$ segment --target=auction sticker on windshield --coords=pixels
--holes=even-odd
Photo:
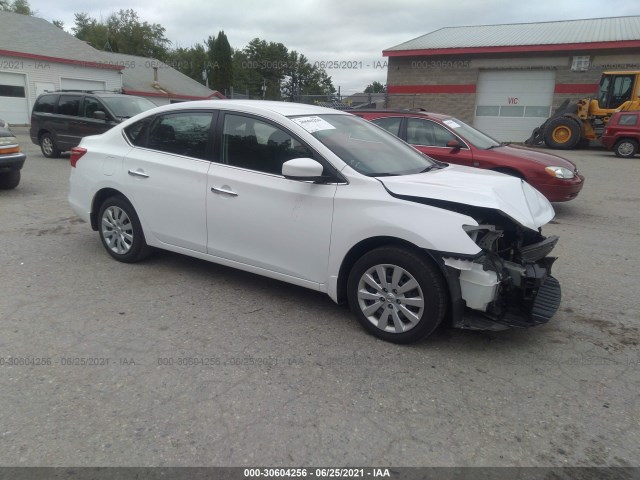
[[[453,120],[449,120],[449,119],[447,120],[443,120],[443,124],[444,123],[450,127],[453,128],[460,128],[460,124],[459,124]]]
[[[321,118],[317,116],[308,116],[304,117],[291,118],[291,120],[299,125],[307,131],[311,133],[324,130],[335,129],[335,127]]]

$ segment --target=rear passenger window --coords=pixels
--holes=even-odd
[[[38,98],[38,99],[34,107],[34,112],[45,113],[54,113],[54,110],[57,96],[53,95],[46,95]]]
[[[620,125],[632,126],[637,125],[638,118],[638,114],[621,114],[618,123]]]
[[[395,117],[385,117],[381,118],[372,120],[372,124],[373,123],[383,128],[396,136],[400,136],[400,130],[401,118]]]
[[[61,95],[59,100],[58,107],[58,113],[64,115],[75,116],[79,116],[80,108],[81,96]]]
[[[207,160],[207,147],[210,136],[210,130],[213,114],[204,112],[186,112],[184,113],[163,115],[157,118],[151,126],[148,136],[147,147],[159,151]]]
[[[281,175],[283,163],[294,158],[314,156],[310,150],[291,135],[283,130],[268,123],[249,117],[230,114],[226,114],[224,122],[221,162],[234,166],[272,174]]]

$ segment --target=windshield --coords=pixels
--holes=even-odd
[[[325,114],[320,115],[291,117],[292,121],[300,125],[356,171],[367,176],[383,176],[415,174],[427,170],[435,165],[435,161],[422,154],[393,135],[369,122],[358,117],[349,115],[337,115]]]
[[[101,100],[104,101],[111,110],[113,114],[120,118],[129,118],[145,111],[157,107],[152,102],[142,97],[130,96],[119,96],[117,97],[101,97]]]
[[[501,143],[491,137],[480,131],[455,118],[447,118],[442,122],[454,131],[453,132],[459,135],[479,149],[490,149],[501,145]]]

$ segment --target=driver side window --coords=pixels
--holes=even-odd
[[[452,140],[459,140],[456,136],[444,127],[432,121],[413,118],[409,118],[407,125],[407,142],[413,145],[429,146],[442,147],[446,147],[448,142]]]
[[[282,164],[294,158],[313,157],[313,153],[304,145],[287,132],[273,125],[251,117],[226,113],[224,121],[222,149],[222,163],[248,169],[271,174],[282,175]]]

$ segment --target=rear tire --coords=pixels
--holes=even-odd
[[[20,170],[11,170],[7,172],[0,173],[0,189],[6,190],[15,188],[19,184],[21,176]]]
[[[408,249],[394,246],[376,248],[362,256],[352,268],[348,279],[347,288],[349,305],[362,325],[368,332],[381,339],[395,343],[408,343],[417,341],[431,334],[444,319],[448,302],[448,295],[442,275],[436,266],[421,255]]]
[[[614,148],[614,152],[617,157],[626,158],[630,158],[634,156],[638,151],[638,142],[632,139],[621,139],[615,144]]]
[[[113,196],[104,201],[100,208],[98,218],[98,231],[103,245],[107,251],[114,259],[126,263],[134,263],[147,257],[153,251],[146,243],[140,222],[133,206],[122,196]]]
[[[43,133],[40,138],[40,142],[41,150],[44,156],[48,158],[60,158],[61,152],[57,147],[54,140],[52,135],[49,133]]]
[[[544,142],[549,148],[558,149],[573,149],[579,144],[581,137],[581,126],[577,121],[569,117],[557,117],[549,120],[544,131]]]

